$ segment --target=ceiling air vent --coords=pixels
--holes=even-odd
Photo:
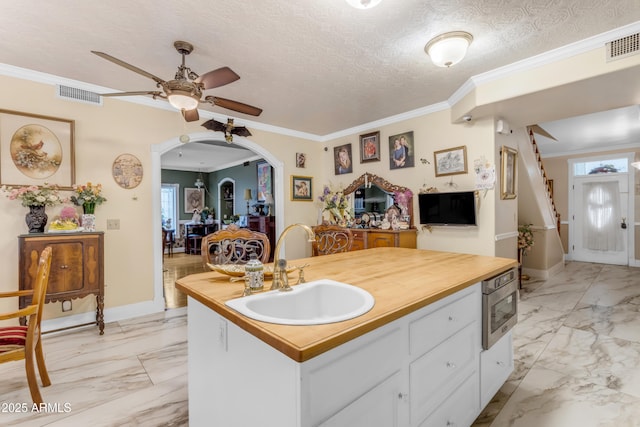
[[[82,89],[76,88],[71,87],[63,85],[57,85],[57,96],[64,99],[72,100],[95,105],[102,105],[102,101],[101,96],[93,92]]]
[[[607,62],[620,59],[640,53],[640,33],[636,33],[631,35],[606,43],[606,58]]]

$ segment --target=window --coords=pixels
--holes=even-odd
[[[178,199],[177,197],[179,188],[179,184],[162,184],[161,189],[161,204],[162,226],[168,229],[176,229],[178,222]]]
[[[581,176],[611,173],[628,173],[628,158],[611,158],[613,159],[594,160],[578,163],[574,163],[574,176]]]

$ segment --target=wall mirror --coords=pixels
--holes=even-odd
[[[410,190],[406,187],[395,185],[376,175],[368,173],[365,173],[355,180],[348,186],[344,189],[343,193],[351,196],[353,210],[356,218],[360,218],[363,213],[383,215],[394,203],[394,196],[396,192],[405,193]],[[407,198],[406,204],[410,227],[413,227],[413,196]]]

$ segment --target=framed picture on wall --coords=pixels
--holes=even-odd
[[[351,143],[341,145],[334,148],[334,162],[335,174],[339,175],[353,172],[352,165],[352,152]]]
[[[268,193],[269,194],[273,195],[272,190],[272,168],[270,164],[266,162],[258,162],[257,165],[257,201],[265,201]]]
[[[389,137],[389,149],[390,169],[414,167],[414,140],[413,131],[395,135]]]
[[[380,161],[380,133],[378,130],[377,132],[367,133],[369,134],[360,135],[360,162],[363,163],[373,161]]]
[[[75,180],[74,133],[74,121],[54,117],[0,109],[0,185],[16,186],[21,185],[43,185],[45,182],[65,190],[71,190]]]
[[[291,175],[291,201],[312,201],[312,177],[302,176],[295,176]]]
[[[197,209],[200,213],[204,206],[204,190],[196,188],[184,188],[184,213],[193,213]]]
[[[466,146],[462,146],[438,151],[434,151],[435,177],[459,174],[467,174],[467,163]]]
[[[515,199],[517,196],[517,157],[518,151],[512,148],[506,146],[502,146],[501,155],[501,199]]]

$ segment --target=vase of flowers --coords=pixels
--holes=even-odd
[[[532,224],[526,224],[518,226],[518,260],[521,280],[527,280],[530,278],[528,276],[521,273],[524,257],[531,249],[534,244],[534,238],[533,233],[531,229]]]
[[[83,214],[81,217],[81,224],[85,231],[95,231],[95,207],[107,201],[107,200],[102,194],[102,185],[89,182],[84,185],[73,184],[74,195],[71,196],[71,200],[74,204],[83,208]]]
[[[344,194],[342,190],[332,190],[329,186],[325,185],[321,196],[317,199],[324,204],[324,211],[328,211],[331,217],[331,222],[341,225],[345,225],[349,218],[349,214],[348,210],[349,206],[349,196]]]
[[[2,186],[2,192],[11,200],[21,200],[22,205],[29,208],[29,212],[25,216],[25,220],[29,229],[29,233],[42,233],[47,223],[48,217],[45,211],[45,207],[60,204],[62,200],[59,195],[57,187],[45,183],[41,186],[34,185],[17,188]]]

